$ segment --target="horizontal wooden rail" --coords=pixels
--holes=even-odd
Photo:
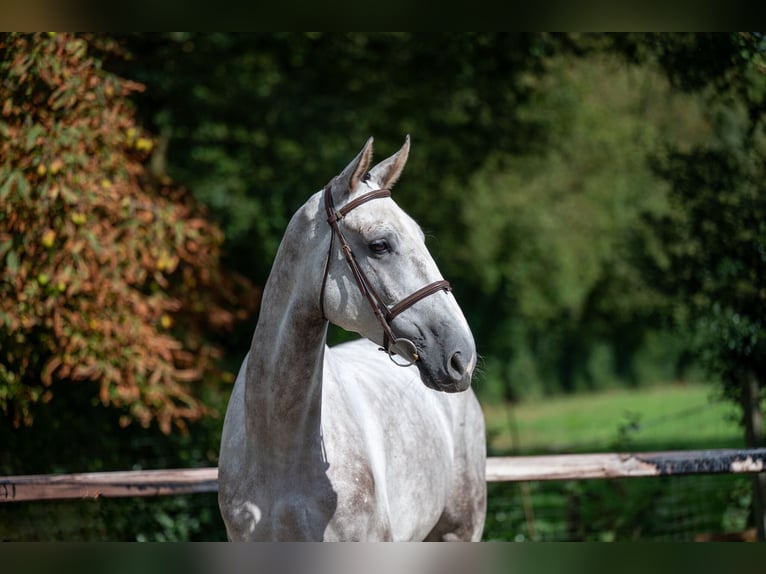
[[[766,449],[716,450],[620,454],[616,453],[504,457],[490,457],[487,461],[487,482],[510,482],[620,478],[723,473],[731,474],[763,472],[766,468]],[[194,469],[152,470],[0,477],[0,502],[12,502],[63,499],[83,499],[105,497],[158,496],[217,492],[217,468],[198,468]]]
[[[213,492],[217,492],[218,468],[189,469],[124,471],[70,474],[32,475],[4,477],[0,478],[0,502],[111,497],[144,497]]]
[[[673,451],[665,452],[621,454],[617,453],[507,457],[492,457],[487,460],[487,482],[509,482],[621,478],[701,474],[722,474],[757,473],[766,470],[766,449],[736,450]]]

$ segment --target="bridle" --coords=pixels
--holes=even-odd
[[[334,179],[327,184],[324,190],[324,203],[327,214],[327,220],[332,232],[324,273],[320,295],[320,304],[322,315],[326,318],[324,303],[325,286],[328,278],[330,263],[333,251],[335,236],[339,241],[341,250],[360,291],[367,300],[383,330],[384,337],[382,351],[387,352],[392,361],[399,366],[410,366],[419,359],[417,346],[409,339],[395,336],[391,324],[394,318],[424,298],[441,291],[451,291],[450,283],[445,280],[435,281],[421,288],[390,307],[385,303],[361,268],[349,244],[342,233],[339,223],[348,213],[371,200],[390,197],[391,191],[385,188],[372,191],[362,195],[336,210],[331,190]]]

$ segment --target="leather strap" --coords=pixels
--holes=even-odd
[[[371,200],[390,197],[392,193],[390,189],[382,188],[384,189],[375,190],[365,194],[353,200],[335,212],[331,193],[325,193],[325,206],[328,213],[328,221],[332,226],[334,222],[343,218],[351,211]]]
[[[408,296],[394,306],[390,308],[386,317],[387,321],[391,322],[398,315],[422,299],[443,290],[449,292],[452,290],[449,282],[445,280],[441,280],[429,284]]]

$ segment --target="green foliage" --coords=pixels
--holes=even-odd
[[[470,195],[461,212],[467,228],[459,258],[478,284],[488,316],[480,318],[479,331],[491,343],[490,355],[509,358],[507,374],[514,394],[525,396],[542,380],[545,390],[599,388],[619,377],[631,383],[646,382],[634,359],[659,326],[668,301],[649,283],[635,264],[648,231],[643,218],[646,213],[667,214],[667,185],[651,171],[646,155],[659,152],[661,144],[687,145],[706,130],[696,100],[673,94],[667,82],[651,67],[625,67],[609,57],[593,56],[577,62],[565,57],[550,60],[535,97],[521,109],[520,115],[546,127],[549,143],[545,148],[524,155],[493,155],[472,178]],[[537,357],[535,375],[528,366],[530,355]],[[532,380],[518,379],[527,371]],[[672,365],[676,357],[664,358]]]
[[[265,277],[288,219],[299,205],[346,165],[350,155],[371,135],[375,135],[380,154],[397,149],[406,133],[412,133],[414,150],[397,199],[429,230],[442,229],[448,219],[460,224],[457,216],[465,198],[462,187],[490,149],[508,151],[521,149],[534,126],[516,118],[516,104],[529,96],[524,76],[539,65],[539,55],[549,43],[548,37],[499,34],[306,34],[200,34],[140,35],[124,38],[125,46],[135,57],[127,71],[149,88],[137,99],[142,116],[167,140],[166,168],[169,174],[189,185],[197,197],[209,205],[226,232],[232,264],[259,282]],[[446,243],[443,254],[460,241],[460,228],[439,237]]]
[[[156,498],[138,498],[32,502],[12,505],[6,504],[0,510],[0,540],[7,542],[76,542],[80,541],[143,542],[226,541],[225,528],[217,507],[217,496],[213,494]]]
[[[676,83],[687,89],[705,89],[707,110],[713,130],[711,137],[690,149],[674,149],[655,163],[656,171],[672,185],[671,199],[675,209],[663,217],[649,217],[659,241],[665,246],[667,259],[652,269],[656,284],[675,299],[696,327],[697,346],[709,369],[721,377],[725,395],[741,402],[742,380],[754,376],[763,387],[766,380],[766,168],[763,159],[766,154],[766,66],[764,62],[766,43],[762,35],[731,34],[710,36],[684,36],[671,42],[664,42],[658,57]]]
[[[379,150],[396,149],[405,133],[413,135],[413,153],[396,197],[432,237],[429,246],[464,306],[491,375],[481,387],[490,398],[600,387],[617,378],[633,384],[644,382],[634,359],[652,333],[662,329],[669,302],[648,285],[635,262],[644,247],[646,228],[639,214],[667,212],[666,185],[646,166],[646,158],[667,143],[687,147],[705,137],[708,127],[694,98],[677,95],[654,67],[622,65],[601,53],[623,42],[622,52],[641,42],[632,37],[477,34],[175,34],[128,36],[119,39],[134,59],[109,65],[148,86],[136,99],[143,120],[161,138],[152,168],[182,181],[208,206],[227,234],[227,263],[260,284],[266,276],[284,228],[293,211],[347,162],[349,155],[370,135],[377,137]],[[230,348],[242,354],[252,333],[243,331]]]

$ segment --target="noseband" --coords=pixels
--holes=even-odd
[[[350,211],[372,200],[391,196],[391,189],[380,189],[365,193],[336,211],[331,191],[333,180],[324,188],[324,202],[327,215],[327,220],[332,232],[320,295],[320,304],[322,315],[326,318],[324,307],[324,296],[334,244],[334,240],[337,235],[345,259],[360,291],[367,300],[383,330],[383,351],[387,352],[392,361],[399,366],[409,366],[419,359],[418,349],[410,339],[396,337],[390,324],[394,318],[422,299],[440,291],[452,291],[449,282],[445,280],[436,281],[421,288],[389,308],[383,301],[360,266],[349,244],[346,240],[338,224]],[[398,362],[394,356],[401,358]]]

